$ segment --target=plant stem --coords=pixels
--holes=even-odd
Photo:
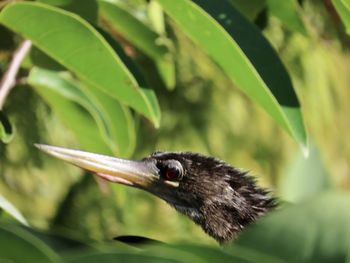
[[[32,44],[30,40],[24,40],[19,46],[14,53],[13,56],[12,60],[10,62],[8,67],[1,80],[0,85],[0,110],[1,110],[11,89],[15,86],[16,82],[16,77],[19,70],[21,64],[26,55],[30,49],[31,45]]]

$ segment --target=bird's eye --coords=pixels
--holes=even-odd
[[[159,163],[158,169],[159,168],[160,169],[160,173],[161,177],[163,177],[164,180],[173,181],[180,181],[183,177],[184,173],[183,168],[180,162],[176,160],[169,160],[164,162]]]
[[[181,179],[182,175],[181,171],[177,168],[173,167],[166,169],[165,174],[166,179],[172,181],[173,181]]]

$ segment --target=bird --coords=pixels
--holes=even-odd
[[[35,144],[38,149],[92,173],[105,180],[141,189],[161,198],[181,213],[185,215],[202,227],[205,232],[221,244],[234,240],[245,227],[276,207],[278,203],[269,190],[258,186],[254,177],[247,172],[232,166],[225,162],[213,157],[191,152],[174,152],[158,151],[138,161],[129,160],[72,149],[41,144]]]

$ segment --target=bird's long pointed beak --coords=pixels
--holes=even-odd
[[[49,154],[93,173],[109,181],[142,188],[147,189],[154,183],[159,180],[158,171],[155,165],[151,163],[143,161],[133,161],[92,153],[60,147],[39,144],[35,144],[36,147]]]

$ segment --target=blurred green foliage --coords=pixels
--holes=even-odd
[[[98,3],[90,0],[88,6],[79,1],[42,1],[45,5],[50,4],[80,15],[99,30],[104,29],[121,47],[117,53],[129,67],[121,70],[131,71],[138,84],[147,92],[151,86],[157,97],[162,117],[158,130],[151,125],[157,120],[157,104],[151,97],[144,97],[151,117],[149,122],[135,112],[125,114],[125,119],[132,118],[132,127],[115,127],[121,119],[109,109],[101,110],[102,97],[87,96],[99,110],[91,109],[76,101],[67,100],[67,94],[60,94],[67,105],[65,115],[59,114],[52,105],[59,102],[58,96],[46,91],[51,100],[45,99],[39,87],[27,80],[33,66],[61,72],[62,66],[48,56],[33,48],[17,77],[18,83],[9,94],[2,110],[12,125],[14,132],[11,142],[7,144],[0,142],[0,194],[16,206],[32,227],[57,233],[75,234],[85,241],[107,241],[118,235],[141,235],[167,242],[188,241],[211,245],[212,253],[206,260],[215,258],[218,253],[229,262],[234,255],[241,255],[240,262],[284,262],[283,257],[262,245],[267,235],[271,243],[287,238],[279,235],[298,218],[291,229],[305,233],[310,250],[303,259],[298,257],[297,252],[278,249],[283,254],[295,253],[296,260],[310,261],[313,255],[310,251],[327,252],[323,245],[313,247],[315,239],[349,232],[348,214],[349,198],[340,194],[317,196],[322,191],[350,191],[350,144],[346,141],[350,128],[350,109],[348,105],[350,76],[348,70],[350,62],[349,47],[350,42],[343,21],[346,12],[337,15],[342,4],[347,8],[346,1],[323,1],[310,0],[298,1],[269,1],[229,1],[253,23],[257,24],[287,68],[300,102],[303,117],[312,145],[309,158],[305,158],[295,142],[265,111],[234,85],[224,70],[182,30],[180,26],[160,11],[150,11],[149,1],[137,0],[110,1],[123,11],[119,15],[136,19],[159,44],[145,49],[121,28],[116,27],[105,12],[111,11],[104,7],[99,15],[95,11]],[[38,142],[74,148],[94,148],[101,152],[139,159],[156,150],[191,151],[212,155],[244,169],[249,169],[261,185],[268,186],[283,200],[300,203],[270,217],[251,235],[249,231],[238,242],[238,248],[226,251],[217,250],[215,242],[204,234],[199,227],[160,200],[144,192],[118,185],[98,184],[91,175],[39,153],[32,145]],[[14,51],[22,40],[19,36],[0,25],[0,75],[6,71]],[[332,249],[332,242],[338,246],[337,240],[326,238],[326,245],[333,254],[324,254],[327,260],[345,261],[348,246],[339,245],[341,252]],[[88,132],[70,127],[75,118],[68,122],[63,116],[71,116],[69,108],[92,123]],[[117,128],[126,130],[135,129],[136,134],[123,135],[130,143],[123,142],[134,151],[120,151],[108,148],[112,139],[121,148]],[[192,263],[186,249],[198,255],[192,256],[199,262],[205,262],[194,247],[186,248],[180,253],[173,248],[163,249],[165,254],[183,255]],[[52,250],[39,244],[38,254],[48,252],[51,261],[58,259]],[[66,81],[77,81],[75,71],[58,76]],[[21,246],[23,240],[32,241],[26,232],[22,241],[15,236],[13,246]],[[79,133],[96,134],[96,141],[78,137]],[[108,260],[114,259],[115,250],[100,252]],[[303,231],[311,222],[318,226],[317,231]],[[22,235],[22,230],[9,230],[5,235]],[[291,234],[286,242],[298,243],[299,239]],[[86,261],[85,254],[72,262]],[[91,112],[104,112],[93,119]],[[316,212],[304,217],[300,216],[312,211],[314,207]],[[276,226],[275,230],[265,234],[271,226]],[[161,25],[155,26],[155,15]],[[99,126],[94,122],[97,118],[101,121]],[[136,135],[136,146],[131,145]],[[164,16],[164,25],[158,15]],[[339,242],[348,243],[346,237]],[[337,229],[327,233],[327,228]],[[130,63],[137,65],[135,71]],[[89,73],[89,67],[82,69]],[[176,261],[176,256],[168,257]],[[198,251],[206,250],[199,246]],[[5,230],[0,228],[1,236]],[[239,251],[239,246],[246,247]],[[329,219],[333,224],[327,225]]]

